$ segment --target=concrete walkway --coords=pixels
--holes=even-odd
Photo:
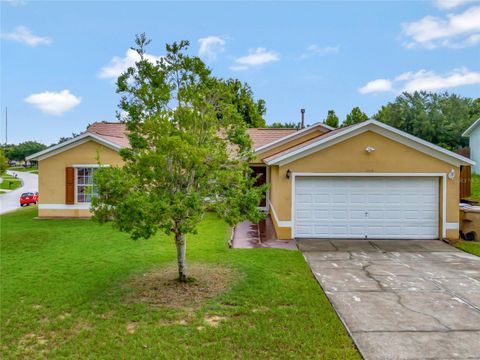
[[[273,225],[270,218],[268,216],[267,219],[257,224],[255,224],[249,221],[245,221],[236,225],[234,231],[232,242],[232,248],[276,248],[292,250],[298,250],[294,239],[287,241],[277,239]]]
[[[20,172],[7,170],[7,174],[13,175],[15,172],[18,176],[18,178],[22,180],[23,184],[21,187],[1,195],[0,196],[0,215],[20,208],[19,201],[21,194],[25,192],[34,192],[38,191],[38,175],[27,172]]]
[[[297,241],[313,272],[365,359],[480,359],[480,258],[460,251],[440,241],[381,240],[377,241],[353,240],[324,241],[320,240]]]

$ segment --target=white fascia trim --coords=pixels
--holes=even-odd
[[[93,140],[112,149],[117,151],[121,149],[122,147],[99,136],[89,132],[86,132],[72,139],[66,141],[60,144],[55,145],[49,148],[28,156],[25,160],[42,160],[67,150],[84,143],[90,140]]]
[[[290,228],[291,226],[291,221],[283,221],[278,219],[277,215],[273,206],[271,203],[272,202],[269,202],[269,206],[272,211],[272,213],[274,217],[274,219],[278,227],[286,227]]]
[[[447,222],[446,223],[447,183],[447,174],[443,173],[302,173],[294,172],[290,174],[292,180],[291,197],[292,201],[291,206],[291,218],[292,236],[296,237],[294,223],[295,225],[295,183],[296,177],[337,177],[389,177],[438,177],[442,179],[442,213],[441,211],[442,217],[441,221],[442,223],[442,237],[446,239]]]
[[[457,230],[461,227],[459,227],[459,223],[446,223],[446,228],[447,230],[451,229],[453,230]]]
[[[330,131],[334,129],[322,123],[316,123],[311,126],[297,131],[294,133],[290,134],[286,136],[255,149],[254,153],[258,155],[266,151],[275,147],[283,144],[297,137],[312,131],[313,130],[317,129],[319,127],[323,127]]]
[[[473,131],[477,128],[478,125],[480,125],[480,118],[479,118],[470,126],[462,133],[463,138],[464,137],[469,137]]]
[[[348,129],[323,139],[317,141],[304,147],[278,157],[270,161],[264,161],[269,165],[285,165],[297,159],[311,154],[319,150],[327,147],[369,130],[380,134],[393,140],[414,148],[417,150],[457,166],[466,164],[471,165],[476,164],[472,160],[457,154],[409,134],[372,119],[355,125]]]
[[[71,204],[73,205],[61,204],[41,204],[41,202],[38,206],[39,209],[44,210],[90,210],[91,204],[92,203]]]

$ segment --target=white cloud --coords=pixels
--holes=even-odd
[[[13,32],[7,33],[2,33],[1,36],[3,39],[8,40],[19,42],[25,44],[29,46],[34,47],[41,44],[50,44],[52,41],[52,39],[48,37],[37,36],[32,33],[27,27],[23,26],[18,26],[20,27],[15,28]]]
[[[316,55],[320,56],[336,54],[340,51],[340,46],[326,46],[322,47],[316,44],[311,44],[311,45],[307,47],[305,52],[300,56],[300,59],[305,59]]]
[[[466,67],[461,69],[456,69],[447,74],[439,75],[432,71],[421,70],[416,72],[409,72],[399,75],[394,81],[405,81],[402,91],[410,92],[423,90],[428,91],[433,91],[458,87],[461,86],[476,84],[480,84],[480,72],[469,71]]]
[[[98,75],[99,78],[107,78],[116,79],[124,72],[130,67],[134,67],[136,62],[140,61],[140,56],[135,50],[127,49],[125,57],[121,58],[116,56],[111,59],[108,65],[104,66],[100,71]],[[144,54],[144,58],[153,64],[157,61],[161,60],[162,56],[156,56],[149,54]]]
[[[469,71],[467,68],[460,68],[444,74],[437,74],[432,71],[428,71],[423,69],[415,72],[406,72],[396,76],[393,80],[385,79],[380,79],[369,82],[365,86],[360,88],[359,92],[363,94],[369,93],[391,91],[405,92],[424,91],[432,91],[445,90],[462,86],[480,84],[480,72]]]
[[[25,98],[24,101],[40,110],[42,112],[46,114],[55,115],[61,115],[65,112],[70,110],[80,104],[81,98],[71,94],[69,90],[63,90],[59,92],[51,92],[47,91],[42,93],[32,94]]]
[[[208,36],[208,37],[197,39],[200,44],[199,52],[199,56],[205,57],[210,61],[216,60],[218,54],[224,51],[224,45],[226,44],[225,40],[221,37],[217,36]]]
[[[369,82],[364,86],[358,89],[358,91],[362,94],[372,93],[379,92],[384,92],[391,91],[392,87],[392,83],[390,80],[384,79],[378,79]]]
[[[403,24],[403,33],[408,39],[404,46],[409,47],[419,46],[431,49],[441,46],[456,48],[472,46],[480,41],[480,6],[476,6],[468,9],[461,13],[455,14],[448,14],[446,18],[442,18],[431,16],[427,16],[417,21]]]
[[[452,9],[454,8],[465,4],[473,1],[475,0],[435,0],[434,2],[435,6],[441,9],[446,9],[444,10]]]
[[[274,62],[279,60],[279,54],[273,51],[267,51],[265,48],[259,47],[249,51],[248,55],[235,59],[235,64],[229,68],[236,71],[245,70],[253,67],[257,67],[267,63]]]

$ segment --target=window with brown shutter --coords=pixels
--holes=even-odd
[[[66,198],[65,203],[68,204],[74,204],[75,202],[75,198],[74,200],[75,194],[74,188],[75,186],[75,169],[72,167],[67,167],[66,170]]]

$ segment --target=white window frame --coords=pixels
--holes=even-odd
[[[74,189],[75,205],[83,206],[87,206],[90,207],[91,202],[78,202],[78,173],[78,169],[81,168],[93,168],[108,167],[111,165],[107,164],[73,164],[72,167],[74,167],[74,179],[75,177],[74,185]]]

